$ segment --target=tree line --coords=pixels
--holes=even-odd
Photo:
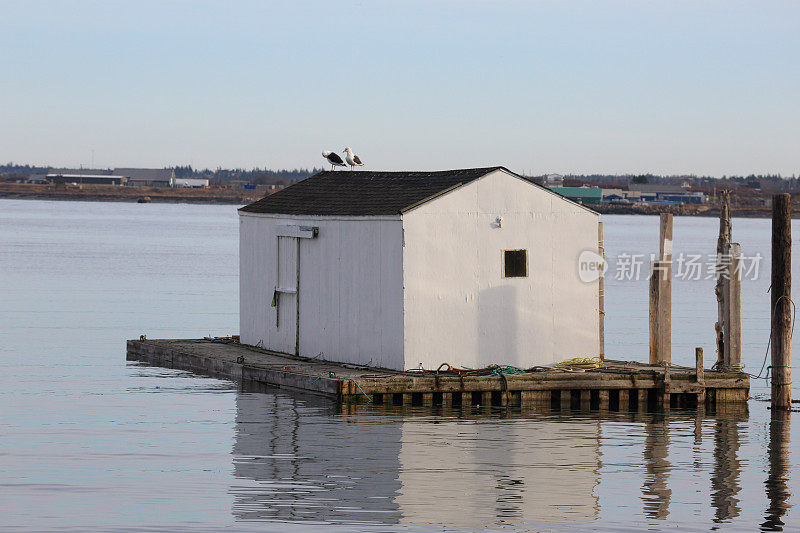
[[[211,184],[218,185],[238,184],[247,183],[255,185],[280,185],[287,186],[323,170],[319,168],[306,168],[273,170],[264,168],[242,169],[224,169],[220,167],[214,170],[208,169],[195,169],[190,165],[167,167],[174,171],[177,178],[207,178]],[[9,162],[0,166],[0,176],[7,178],[19,178],[39,174],[46,174],[52,167]]]

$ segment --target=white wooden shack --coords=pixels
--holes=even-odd
[[[582,282],[577,269],[581,252],[598,250],[598,214],[502,167],[429,172],[324,171],[240,209],[240,342],[299,356],[400,370],[414,368],[436,369],[443,363],[474,368],[504,363],[524,368],[578,357],[595,357],[599,350],[598,281]]]

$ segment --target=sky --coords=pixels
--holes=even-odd
[[[800,174],[800,1],[505,1],[234,1],[76,1],[0,0],[0,161],[58,166],[155,167],[190,164],[196,168],[306,168],[323,166],[321,151],[352,147],[371,170],[430,170],[501,165],[522,173],[635,173],[721,175],[760,173]]]

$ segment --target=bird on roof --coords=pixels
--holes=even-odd
[[[346,147],[342,152],[347,154],[345,158],[352,171],[354,166],[364,166],[363,162],[362,162],[358,156],[353,154],[353,152],[350,147]]]
[[[344,162],[340,156],[336,153],[332,151],[326,150],[322,152],[323,157],[332,165],[332,169],[333,171],[335,166],[342,166],[342,167],[346,166]]]

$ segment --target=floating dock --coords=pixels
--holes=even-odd
[[[698,353],[696,366],[654,365],[635,362],[604,360],[595,368],[539,367],[523,372],[505,372],[503,367],[478,370],[408,370],[403,372],[341,364],[306,358],[299,358],[225,340],[197,339],[175,340],[141,340],[127,340],[127,359],[156,366],[180,369],[235,380],[298,390],[330,397],[344,404],[367,403],[378,405],[463,407],[474,406],[575,409],[601,409],[624,411],[666,410],[673,408],[713,407],[746,403],[749,396],[750,378],[744,372],[707,370],[702,367],[702,351]]]

